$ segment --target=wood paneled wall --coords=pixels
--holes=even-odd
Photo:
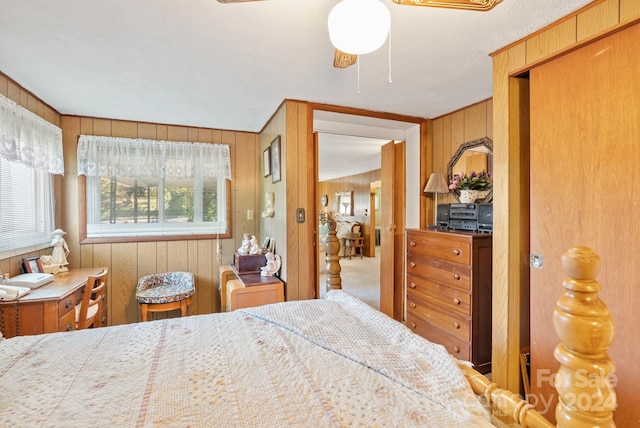
[[[432,120],[433,138],[432,172],[443,173],[447,176],[447,166],[452,156],[458,149],[461,144],[473,140],[484,137],[488,137],[493,140],[493,100],[489,99],[469,106],[457,111],[439,117]],[[450,194],[445,195],[439,195],[438,203],[452,203],[458,201]],[[434,224],[433,213],[433,208],[426,211],[427,219],[427,224]]]
[[[190,314],[208,313],[219,311],[218,274],[219,264],[232,264],[234,250],[240,246],[242,233],[258,234],[259,222],[261,175],[261,154],[258,134],[252,133],[86,117],[63,116],[4,74],[0,73],[0,93],[52,123],[62,128],[65,159],[65,175],[54,177],[56,201],[56,226],[68,232],[66,239],[71,251],[69,258],[70,267],[110,267],[109,282],[109,318],[111,326],[139,321],[137,305],[135,301],[135,286],[139,277],[149,273],[173,270],[187,270],[195,273],[197,290],[194,300],[189,310]],[[217,240],[196,240],[101,244],[80,244],[78,229],[79,207],[76,151],[79,134],[135,138],[229,144],[231,152],[232,170],[231,193],[231,216],[232,236],[228,239],[220,239],[222,259],[219,263],[216,256]],[[20,273],[22,258],[28,256],[50,254],[51,248],[44,249],[0,260],[0,269],[14,276]],[[249,219],[248,211],[253,211],[253,219]]]
[[[520,101],[517,76],[538,65],[604,36],[609,32],[622,27],[640,16],[640,2],[636,0],[602,0],[597,1],[545,28],[493,54],[494,179],[493,302],[493,358],[492,377],[496,383],[515,392],[519,390],[520,376],[519,357],[521,314],[521,294],[527,290],[528,266],[528,238],[529,204],[528,184],[522,173],[523,168],[529,168],[529,144],[521,133]],[[604,210],[606,198],[603,194],[601,201]],[[554,97],[570,96],[559,92]],[[576,64],[575,68],[589,65]],[[601,254],[604,261],[608,255]]]
[[[356,221],[362,223],[362,234],[365,247],[363,251],[364,256],[375,257],[375,225],[371,225],[371,183],[380,180],[381,174],[381,170],[380,169],[358,174],[319,182],[318,189],[319,196],[327,194],[328,198],[328,205],[326,211],[330,214],[331,218],[338,219],[344,218],[344,216],[336,216],[336,192],[354,191],[354,216],[348,217],[349,221]],[[367,215],[364,214],[367,209]]]
[[[138,278],[150,273],[183,270],[193,272],[196,278],[196,293],[189,309],[189,314],[216,313],[220,307],[218,288],[218,266],[232,263],[233,250],[240,246],[242,233],[256,234],[259,226],[256,215],[251,221],[247,217],[247,210],[259,211],[259,141],[258,134],[181,126],[74,116],[62,116],[62,123],[65,158],[65,174],[62,203],[65,213],[61,227],[69,233],[67,241],[71,251],[69,259],[71,267],[106,267],[110,268],[109,281],[109,317],[111,325],[137,322],[140,318],[135,296],[135,288]],[[79,135],[100,135],[127,138],[134,138],[228,144],[230,148],[232,165],[231,198],[231,217],[232,235],[231,239],[220,239],[222,254],[221,262],[217,262],[217,239],[120,243],[80,244],[78,233],[79,228],[78,219],[79,205],[77,167],[77,141]]]
[[[10,99],[38,116],[59,127],[61,126],[61,117],[59,113],[16,82],[4,74],[0,72],[0,94]],[[31,252],[0,260],[0,271],[4,273],[8,273],[12,276],[20,275],[22,261],[22,257],[38,256],[52,253],[52,249],[47,247],[37,251]],[[56,175],[54,178],[54,192],[59,195],[62,182],[62,176]],[[61,209],[60,204],[56,204],[56,219],[61,218]]]

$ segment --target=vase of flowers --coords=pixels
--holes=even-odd
[[[478,191],[474,190],[465,189],[461,190],[460,191],[459,199],[460,203],[471,203],[475,202],[478,198]]]
[[[478,198],[480,193],[491,189],[491,182],[489,174],[485,171],[478,173],[473,171],[467,176],[465,172],[454,175],[450,180],[448,189],[459,195],[460,203],[474,203]]]

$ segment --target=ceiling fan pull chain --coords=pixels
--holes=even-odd
[[[389,83],[392,83],[391,68],[391,32],[389,28],[388,39],[388,56],[389,76]]]
[[[357,93],[359,96],[360,92],[360,69],[359,64],[360,66],[360,62],[358,59],[357,64]]]

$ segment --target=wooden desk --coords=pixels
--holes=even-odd
[[[232,280],[227,283],[227,297],[226,302],[228,310],[251,307],[284,301],[284,284],[280,279],[274,276],[262,276],[258,273],[239,273],[232,267],[238,279]]]
[[[83,268],[79,269],[72,269],[67,272],[56,274],[53,281],[31,291],[16,302],[10,301],[0,304],[2,311],[2,321],[0,327],[4,327],[3,336],[8,337],[13,337],[17,335],[30,335],[73,330],[75,323],[75,306],[81,301],[83,289],[89,275],[101,272],[103,268]],[[107,311],[108,301],[104,308],[101,318],[101,326],[108,325]],[[16,312],[18,316],[18,327],[16,330]]]

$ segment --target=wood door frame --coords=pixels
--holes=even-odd
[[[420,151],[421,155],[420,170],[420,183],[424,182],[423,178],[427,175],[424,159],[430,160],[432,156],[432,145],[431,140],[427,140],[428,119],[418,117],[387,113],[316,103],[307,103],[307,131],[309,148],[309,156],[313,158],[309,163],[314,165],[313,174],[309,174],[307,178],[308,189],[310,189],[308,197],[313,198],[313,203],[309,205],[314,211],[307,216],[314,221],[308,225],[314,244],[307,258],[313,267],[313,283],[316,298],[320,297],[320,286],[318,278],[319,267],[318,262],[318,239],[317,220],[319,211],[318,180],[317,176],[318,168],[318,155],[317,150],[318,146],[313,136],[315,130],[313,123],[314,111],[325,111],[392,121],[412,123],[420,126]],[[394,286],[394,296],[396,296],[395,308],[404,308],[403,288],[405,272],[401,272],[396,272],[396,277],[401,277],[402,281]],[[425,224],[425,211],[423,211],[424,204],[420,204],[420,225]],[[398,252],[404,261],[404,246],[402,245]],[[405,194],[406,190],[404,187],[398,191],[403,192],[403,201],[405,201]],[[402,215],[405,216],[406,207],[403,207]],[[404,233],[403,229],[401,236],[403,239]],[[420,193],[423,198],[424,194]]]

